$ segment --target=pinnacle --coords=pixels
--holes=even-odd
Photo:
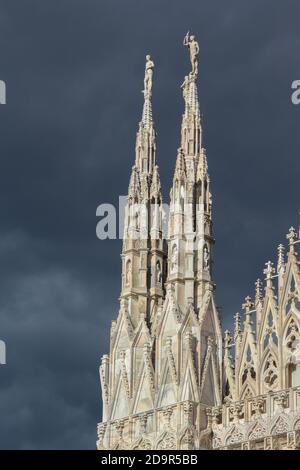
[[[189,88],[188,103],[188,110],[194,115],[199,118],[200,118],[199,104],[198,97],[197,86],[195,78],[192,78],[190,82]]]
[[[176,164],[175,170],[175,174],[178,179],[180,179],[185,176],[185,163],[183,149],[181,148],[178,149]]]
[[[181,86],[185,103],[185,114],[184,112],[185,117],[195,116],[196,118],[200,120],[200,110],[197,87],[196,77],[190,74],[190,75],[185,77],[183,84]]]
[[[152,116],[152,105],[150,97],[145,95],[145,99],[143,107],[142,119],[142,123],[145,128],[149,130],[152,123],[153,123]]]

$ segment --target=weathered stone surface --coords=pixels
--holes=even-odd
[[[198,58],[199,47],[195,37],[187,35],[183,43],[189,48],[192,70],[185,78],[182,87],[185,106],[181,128],[181,144],[178,150],[170,199],[169,227],[167,241],[163,238],[162,227],[163,216],[161,188],[156,157],[156,148],[151,99],[154,62],[147,56],[144,86],[144,106],[136,140],[136,159],[130,180],[125,217],[124,241],[122,255],[122,284],[119,315],[112,324],[110,354],[103,356],[100,368],[100,376],[103,399],[103,421],[98,426],[97,449],[263,449],[298,449],[300,445],[300,276],[296,251],[297,233],[292,227],[288,233],[289,252],[286,260],[283,245],[279,245],[277,270],[270,261],[266,265],[264,294],[262,281],[256,281],[254,302],[248,295],[243,305],[245,316],[243,323],[239,313],[235,315],[233,338],[226,330],[223,346],[219,316],[214,297],[214,284],[212,278],[212,256],[214,240],[212,230],[212,202],[206,152],[202,145],[202,130],[197,92]]]

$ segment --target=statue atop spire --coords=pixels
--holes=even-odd
[[[188,31],[184,39],[183,44],[184,46],[189,48],[190,55],[190,59],[192,67],[191,76],[196,79],[198,75],[198,63],[199,45],[194,35],[190,35],[190,32]]]
[[[194,35],[192,35],[188,32],[185,37],[183,41],[183,45],[189,48],[190,58],[192,69],[189,74],[184,77],[184,80],[181,86],[182,93],[185,104],[185,118],[190,119],[189,126],[193,126],[192,122],[195,117],[196,117],[197,125],[195,131],[196,133],[200,133],[197,137],[195,141],[197,149],[195,149],[197,153],[200,148],[201,144],[201,128],[198,96],[197,90],[198,62],[199,46],[197,41]],[[189,153],[189,151],[183,143],[181,145],[186,153]],[[190,130],[183,134],[181,135],[190,135]]]
[[[143,92],[146,100],[146,98],[150,99],[152,94],[152,83],[153,77],[154,63],[150,55],[147,55],[146,58],[145,71],[144,84],[144,88]]]

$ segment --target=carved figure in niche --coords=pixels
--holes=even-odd
[[[210,267],[210,254],[207,245],[204,245],[203,252],[203,267],[205,271],[209,271]]]
[[[161,268],[160,261],[157,261],[156,266],[156,282],[159,284],[161,284],[162,280],[162,273]]]
[[[126,264],[125,282],[125,283],[128,287],[131,283],[131,260],[128,260]]]
[[[172,271],[176,271],[178,264],[178,252],[177,245],[175,244],[172,249],[171,264],[171,269]]]

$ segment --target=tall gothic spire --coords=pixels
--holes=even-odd
[[[183,45],[189,49],[190,58],[192,69],[190,73],[185,77],[181,87],[185,104],[185,108],[182,121],[181,140],[181,145],[186,156],[193,156],[198,157],[201,147],[201,139],[202,135],[200,113],[200,109],[197,89],[198,67],[198,63],[199,45],[194,36],[188,33],[184,39]]]
[[[156,148],[154,122],[152,116],[152,105],[151,103],[154,62],[148,54],[146,60],[143,93],[144,97],[143,110],[136,137],[135,156],[135,164],[132,168],[128,194],[128,199],[125,211],[125,217],[124,238],[122,256],[123,263],[122,274],[122,290],[121,297],[130,299],[129,306],[130,316],[136,324],[142,312],[147,319],[154,317],[158,301],[163,296],[165,261],[164,244],[162,238],[162,205],[161,186],[158,167],[156,163]]]
[[[212,234],[210,182],[206,153],[202,145],[202,133],[197,86],[199,45],[194,36],[187,33],[183,43],[189,50],[191,66],[192,70],[185,78],[181,86],[184,102],[184,112],[182,116],[181,133],[181,144],[178,150],[171,193],[171,199],[169,229],[169,241],[170,261],[168,282],[174,282],[177,287],[181,301],[185,302],[189,297],[193,297],[197,303],[201,303],[206,289],[211,280],[212,257],[211,257],[213,241]],[[185,256],[179,256],[180,251]]]

